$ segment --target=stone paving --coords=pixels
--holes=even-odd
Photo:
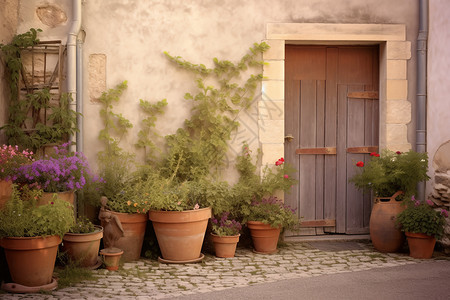
[[[419,263],[423,260],[413,259],[406,254],[398,253],[381,253],[373,249],[370,243],[358,243],[360,250],[322,251],[315,248],[308,243],[296,243],[286,243],[285,247],[280,248],[278,253],[269,255],[256,254],[249,249],[238,249],[234,258],[217,258],[211,255],[207,254],[201,263],[181,265],[177,264],[161,264],[154,260],[144,259],[134,262],[124,264],[117,272],[100,269],[93,271],[97,280],[84,282],[75,286],[44,293],[34,294],[14,294],[0,293],[0,299],[157,299],[170,298],[190,294],[199,294],[207,292],[220,290],[288,279],[317,276],[345,272],[349,272]]]

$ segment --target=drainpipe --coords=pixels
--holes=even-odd
[[[428,0],[419,0],[419,29],[417,41],[417,90],[416,107],[417,111],[416,134],[416,152],[426,152],[426,137],[427,91],[427,50],[428,28]],[[419,199],[425,199],[425,182],[418,183],[418,193]]]
[[[70,104],[71,109],[76,110],[78,113],[76,104],[77,100],[77,76],[76,72],[77,46],[77,37],[81,27],[81,0],[73,0],[72,5],[72,14],[73,18],[72,23],[67,39],[67,91],[70,96],[72,96],[72,100]],[[70,139],[73,140],[73,137]]]
[[[85,33],[82,29],[79,34],[77,39],[76,56],[76,112],[82,114],[83,112],[83,63],[82,65],[83,59],[83,45],[85,38]],[[83,152],[84,147],[83,146],[83,116],[78,114],[77,117],[77,125],[78,131],[76,134],[76,152]]]

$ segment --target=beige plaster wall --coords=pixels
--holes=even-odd
[[[431,177],[437,171],[439,164],[442,167],[447,166],[448,170],[440,169],[439,172],[443,172],[450,171],[450,166],[448,162],[450,159],[450,152],[446,151],[440,153],[440,157],[436,157],[436,153],[439,148],[450,140],[450,81],[449,77],[450,63],[450,32],[446,29],[450,27],[450,6],[448,1],[444,0],[431,0],[429,4],[429,29],[428,52],[428,73],[427,134],[427,149],[429,154],[430,166],[430,171]],[[428,184],[427,192],[431,192],[431,187],[434,177]]]
[[[234,0],[217,1],[183,0],[165,1],[83,0],[83,29],[87,33],[83,48],[84,58],[84,145],[88,158],[92,161],[99,145],[97,138],[100,122],[98,116],[99,107],[92,98],[90,85],[96,84],[89,79],[93,73],[105,73],[104,78],[96,79],[105,82],[107,88],[111,88],[123,80],[128,80],[129,86],[118,109],[135,124],[135,128],[124,142],[130,144],[134,142],[138,128],[138,121],[142,116],[138,109],[139,98],[154,101],[166,98],[169,103],[165,116],[157,123],[161,134],[171,133],[180,126],[189,113],[189,104],[182,98],[185,92],[193,91],[192,78],[169,63],[162,53],[166,50],[173,55],[179,55],[195,63],[204,63],[210,65],[214,57],[237,61],[253,43],[265,40],[267,23],[294,23],[405,24],[407,41],[411,41],[411,49],[415,50],[415,40],[417,36],[417,1],[405,0],[392,1],[388,0],[371,1],[357,0],[252,0],[248,1]],[[249,140],[253,148],[260,147],[259,140],[276,138],[261,131],[264,126],[279,126],[279,120],[276,116],[270,120],[258,119],[261,111],[269,107],[256,100],[252,111],[242,116],[242,128],[234,140],[234,148],[239,150],[242,140]],[[21,1],[20,20],[20,30],[24,31],[31,27],[40,27],[44,29],[43,37],[64,39],[71,20],[69,0],[44,1],[54,3],[66,10],[68,18],[67,23],[52,28],[43,26],[39,20],[32,12],[39,1],[32,1],[35,7],[27,1]],[[401,90],[413,107],[415,90],[415,60],[414,56],[400,67],[410,83]],[[283,114],[283,99],[266,99],[276,112]],[[279,74],[282,63],[276,63],[265,70],[272,74]],[[414,144],[414,129],[413,122],[408,124],[408,142]],[[89,60],[93,57],[102,58],[104,54],[103,65]],[[229,161],[233,160],[232,152]]]
[[[3,0],[0,6],[0,44],[5,44],[9,43],[15,34],[18,22],[18,0]],[[8,110],[7,108],[9,101],[10,94],[9,89],[10,91],[9,85],[5,77],[5,67],[3,59],[0,59],[0,127],[4,125],[7,121],[8,117]],[[0,145],[6,143],[6,139],[4,134],[0,131]]]

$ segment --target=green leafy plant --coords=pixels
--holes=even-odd
[[[0,211],[0,237],[30,237],[56,235],[63,236],[74,223],[74,218],[73,207],[67,202],[61,200],[55,195],[49,204],[36,206],[35,201],[29,200],[22,200],[21,197],[25,199],[31,198],[29,196],[20,194],[14,184],[11,199],[6,204],[4,209]]]
[[[357,188],[364,190],[373,190],[375,197],[389,197],[398,191],[403,191],[406,199],[417,193],[416,192],[418,182],[429,180],[427,173],[428,169],[428,158],[427,153],[419,153],[412,150],[404,153],[391,151],[386,149],[381,154],[375,153],[370,154],[371,158],[366,165],[361,161],[357,162],[356,166],[360,169],[357,174],[350,179],[350,182],[353,182]]]
[[[242,225],[237,221],[234,219],[228,219],[228,218],[230,214],[229,212],[225,212],[219,217],[213,217],[210,221],[212,225],[212,232],[217,235],[220,236],[234,236],[239,234],[242,229]]]
[[[80,234],[83,233],[91,233],[95,231],[95,227],[94,225],[87,217],[83,216],[79,216],[76,220],[76,222],[70,227],[69,232],[72,233]]]
[[[284,230],[289,229],[293,229],[297,227],[300,223],[295,210],[284,204],[283,201],[275,197],[272,196],[267,198],[262,198],[261,200],[253,201],[250,206],[250,213],[248,216],[248,221],[259,221],[269,225],[274,228],[278,227],[282,227]]]
[[[434,204],[431,200],[427,200],[424,202],[417,201],[413,195],[411,201],[407,201],[406,205],[407,205],[406,209],[397,216],[397,224],[401,225],[401,230],[405,232],[418,233],[422,233],[434,237],[439,240],[443,237],[444,231],[444,227],[446,223],[445,218],[448,218],[448,211],[444,209],[437,209],[433,208]]]

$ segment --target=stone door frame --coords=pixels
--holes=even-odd
[[[379,138],[380,149],[386,148],[397,151],[407,151],[412,148],[407,138],[407,125],[411,120],[412,111],[411,104],[407,98],[408,83],[407,74],[407,62],[411,57],[411,42],[406,40],[406,25],[402,24],[333,24],[311,23],[268,23],[266,27],[266,42],[272,47],[262,55],[265,63],[263,74],[265,78],[262,83],[262,97],[258,104],[259,139],[263,153],[262,160],[262,165],[271,164],[284,155],[284,101],[285,83],[284,78],[285,44],[320,44],[329,45],[338,44],[343,45],[378,44],[380,49],[380,80],[379,95],[380,99]],[[274,111],[283,113],[273,113]]]

